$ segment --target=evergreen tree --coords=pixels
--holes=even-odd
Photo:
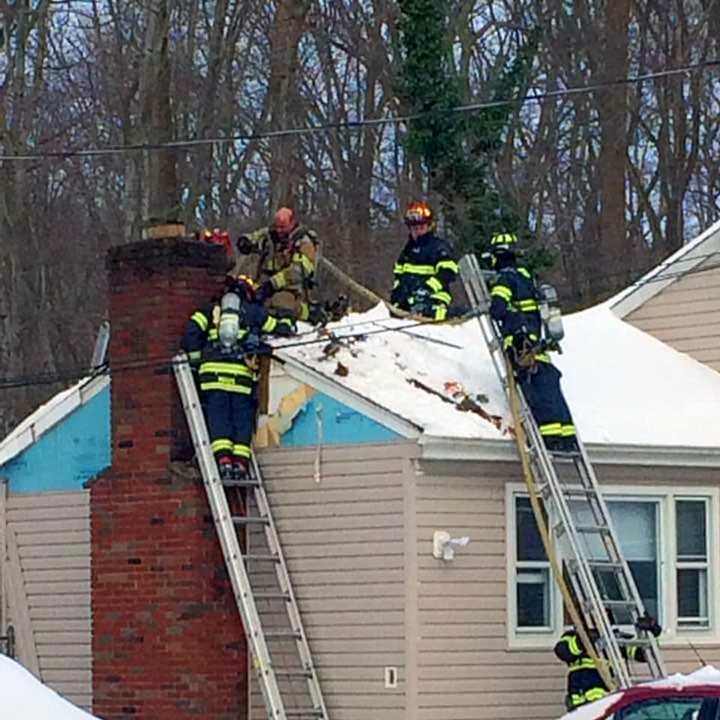
[[[471,111],[457,111],[459,107],[472,101],[463,95],[462,78],[458,77],[452,57],[452,38],[449,31],[448,3],[443,0],[401,0],[400,32],[403,54],[400,92],[414,118],[410,122],[405,144],[407,152],[420,160],[427,178],[427,191],[438,197],[447,232],[452,236],[459,250],[480,250],[495,231],[525,232],[525,218],[520,218],[512,203],[493,182],[492,165],[502,145],[503,136],[516,111],[516,103],[507,103]],[[537,47],[536,35],[532,33],[519,49],[513,62],[493,81],[490,102],[518,96],[524,88]]]

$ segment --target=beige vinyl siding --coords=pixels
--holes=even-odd
[[[699,268],[701,272],[694,271],[671,284],[626,317],[626,321],[682,352],[720,371],[720,267],[716,258],[711,258]]]
[[[523,482],[519,465],[501,463],[424,463],[416,480],[418,599],[417,711],[408,708],[409,716],[421,720],[527,720],[551,720],[562,715],[566,671],[549,650],[509,649],[507,636],[506,533],[505,491],[507,483]],[[716,470],[628,467],[601,467],[598,474],[605,488],[614,485],[718,485]],[[471,543],[457,552],[451,564],[432,558],[432,531],[447,530],[453,537],[468,535]],[[689,647],[676,647],[663,652],[670,672],[696,669],[699,663]],[[720,661],[720,648],[703,646],[701,652],[708,662]]]
[[[281,449],[263,452],[260,457],[276,524],[329,713],[333,720],[390,720],[405,718],[405,658],[404,483],[409,455],[416,450],[412,444],[390,444],[324,447],[321,456],[319,483],[314,480],[316,455],[313,449]],[[397,667],[400,681],[397,689],[384,688],[384,667]],[[262,701],[256,690],[251,698],[252,718],[263,718]],[[273,584],[267,572],[254,572],[253,583]]]
[[[549,652],[507,651],[507,625],[505,527],[505,484],[520,480],[519,467],[512,464],[424,463],[422,475],[417,475],[417,560],[419,569],[418,656],[418,689],[416,720],[474,720],[552,718],[561,715],[564,674]],[[453,537],[470,536],[470,545],[457,551],[454,561],[447,563],[432,556],[432,539],[434,530],[447,530]]]
[[[9,495],[7,505],[7,522],[16,539],[29,618],[39,665],[40,677],[45,683],[75,704],[87,709],[91,708],[91,668],[89,492],[85,491]]]

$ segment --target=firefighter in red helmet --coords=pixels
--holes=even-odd
[[[319,321],[320,306],[314,299],[315,275],[318,243],[317,234],[300,223],[293,209],[281,206],[276,212],[269,226],[242,235],[238,238],[236,246],[239,254],[247,257],[238,264],[259,283],[258,300],[271,309],[278,309],[290,312],[295,319],[309,321],[314,323]]]
[[[449,244],[434,233],[434,217],[431,207],[424,201],[416,201],[409,204],[404,215],[404,221],[409,233],[409,238],[395,265],[391,300],[392,304],[403,310],[439,321],[446,319],[449,306],[452,299],[449,289],[458,272],[458,267]]]

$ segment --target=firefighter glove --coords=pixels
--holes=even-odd
[[[252,242],[247,235],[242,235],[236,240],[236,245],[238,252],[242,255],[246,255],[250,254],[254,252],[255,248]]]
[[[294,321],[290,318],[283,318],[278,320],[278,322],[274,331],[276,335],[283,337],[287,337],[292,335],[296,333],[296,326]]]
[[[274,291],[274,287],[271,281],[267,280],[261,284],[257,291],[256,296],[256,301],[262,304],[273,295]]]
[[[661,634],[662,628],[655,618],[646,613],[646,614],[642,616],[636,621],[635,626],[638,630],[648,632],[656,638]]]
[[[330,318],[328,314],[321,304],[317,303],[309,303],[308,320],[312,325],[323,325],[327,323]]]

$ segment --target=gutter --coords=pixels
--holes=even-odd
[[[617,465],[720,468],[720,448],[710,447],[654,446],[643,445],[587,443],[586,447],[591,463],[599,465]],[[418,440],[421,450],[420,459],[427,460],[456,461],[517,462],[519,458],[514,441],[464,438],[453,438],[422,434]]]

